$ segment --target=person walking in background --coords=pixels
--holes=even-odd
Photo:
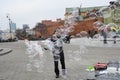
[[[98,21],[96,21],[96,23],[95,21],[93,25],[95,29],[96,27],[101,35],[101,37],[102,35],[104,39],[103,42],[105,44],[107,44],[107,29],[106,25],[105,25],[102,23]]]
[[[71,38],[70,34],[67,34],[66,39],[68,41],[65,41],[69,44],[70,44],[70,40]]]

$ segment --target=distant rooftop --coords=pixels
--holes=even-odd
[[[85,8],[76,7],[66,8],[66,12],[72,12],[76,10],[77,10],[81,9],[79,10],[83,12],[90,10],[97,9],[99,9],[103,7],[107,7],[105,6],[98,6],[94,7],[83,7]]]

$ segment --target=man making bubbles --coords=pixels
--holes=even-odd
[[[60,72],[58,66],[59,59],[61,64],[62,69],[62,73],[63,77],[65,77],[66,71],[65,65],[65,61],[63,49],[63,44],[62,46],[63,42],[62,44],[62,39],[60,35],[60,31],[61,30],[57,29],[54,34],[51,38],[51,41],[53,45],[52,50],[54,61],[54,69],[56,76],[56,78],[59,78]]]
[[[65,61],[63,49],[63,41],[61,35],[61,30],[60,29],[56,29],[54,33],[46,45],[46,48],[44,45],[45,50],[49,49],[49,51],[50,49],[53,54],[54,64],[54,69],[56,76],[56,78],[59,78],[60,77],[60,73],[58,65],[59,64],[59,60],[60,60],[62,71],[62,77],[65,78],[66,76],[66,72]]]

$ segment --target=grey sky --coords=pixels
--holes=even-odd
[[[68,7],[79,7],[81,3],[82,5],[82,7],[86,7],[101,6],[109,5],[109,3],[111,0],[4,0],[0,0],[0,27],[2,30],[5,29],[9,29],[8,20],[5,15],[9,13],[12,20],[14,22],[17,24],[17,28],[22,28],[22,25],[25,24],[29,24],[30,27],[33,28],[37,22],[41,22],[41,20],[47,19],[47,20],[51,19],[52,20],[56,20],[56,18],[60,18],[64,19],[65,8]],[[116,1],[114,0],[112,0],[112,1]]]

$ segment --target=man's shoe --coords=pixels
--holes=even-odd
[[[67,71],[66,73],[66,69],[62,69],[62,75],[66,75]]]
[[[56,78],[59,78],[59,75],[56,75]]]

